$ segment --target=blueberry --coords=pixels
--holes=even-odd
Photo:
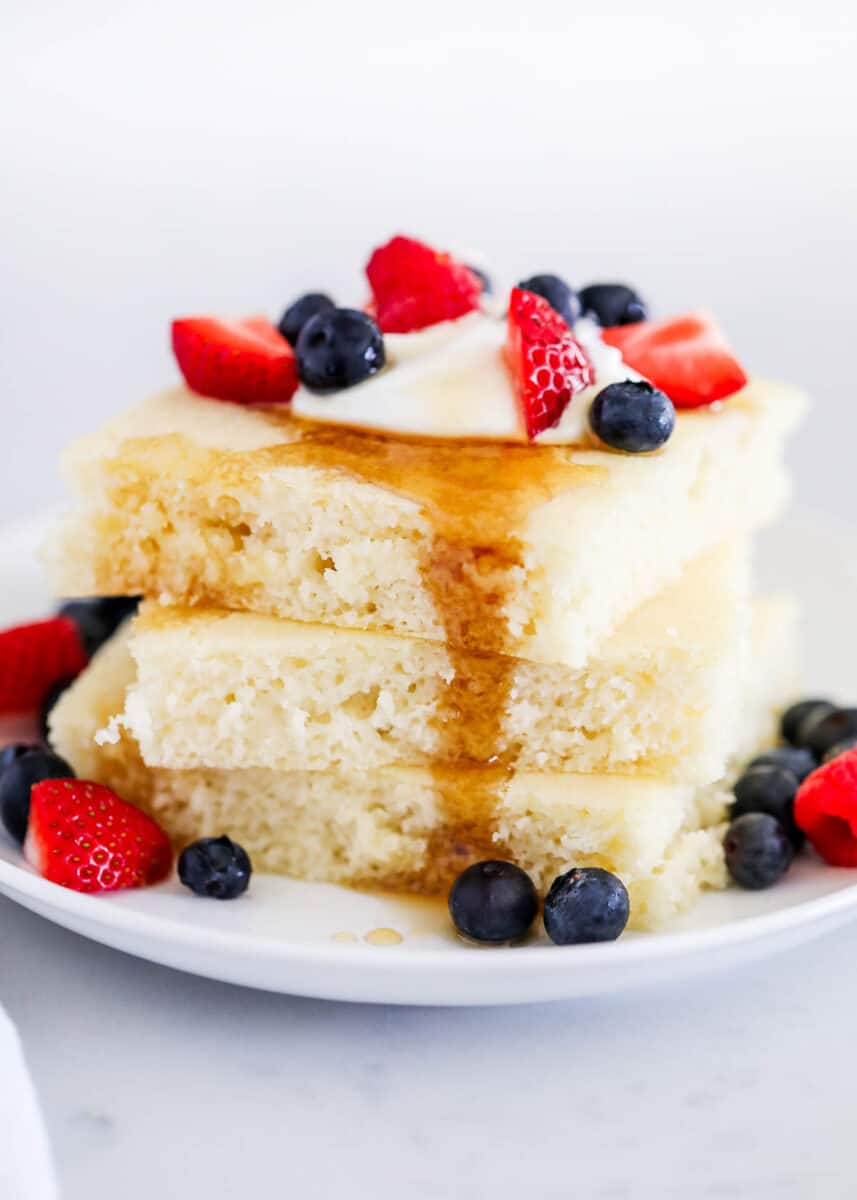
[[[89,599],[78,599],[67,602],[59,610],[58,615],[67,617],[77,625],[88,656],[92,657],[101,646],[112,636],[124,620],[136,612],[140,601],[139,597],[114,597],[109,596]]]
[[[600,283],[587,286],[580,291],[580,298],[584,315],[595,319],[604,327],[611,327],[633,323],[645,320],[648,315],[647,305],[634,290],[625,285]]]
[[[589,421],[594,434],[608,447],[629,453],[640,453],[653,451],[665,444],[672,434],[675,426],[675,408],[667,396],[647,382],[629,380],[608,385],[597,394],[590,410]]]
[[[755,890],[767,888],[776,882],[786,873],[794,857],[794,848],[786,830],[781,823],[768,813],[748,812],[731,822],[724,839],[724,848],[727,868],[734,881],[744,888]]]
[[[296,345],[300,332],[308,320],[319,313],[335,309],[334,301],[327,295],[322,293],[312,292],[303,295],[293,302],[284,312],[278,325],[278,329],[283,336],[292,346]]]
[[[752,766],[736,781],[733,789],[735,798],[730,810],[730,817],[734,819],[748,813],[766,813],[777,819],[786,830],[795,849],[799,849],[805,840],[804,835],[794,822],[794,800],[800,784],[799,778],[793,771],[782,765],[768,764]]]
[[[807,718],[820,716],[832,711],[835,707],[829,700],[815,698],[803,700],[790,706],[782,715],[780,723],[780,732],[783,740],[792,745],[801,747],[800,734],[801,727]]]
[[[544,902],[544,923],[547,934],[555,944],[566,945],[616,940],[624,930],[629,919],[630,907],[628,892],[620,879],[610,872],[601,868],[574,868],[554,880]]]
[[[471,264],[467,264],[467,269],[482,283],[482,291],[484,295],[492,295],[494,290],[492,281],[489,275],[482,269]]]
[[[499,943],[522,939],[532,926],[538,911],[538,898],[534,884],[526,872],[512,863],[501,861],[484,861],[472,865],[463,871],[455,881],[449,895],[449,910],[454,925],[460,933],[476,941],[490,943]]]
[[[247,890],[252,872],[251,860],[243,848],[226,836],[214,838],[203,838],[192,843],[183,850],[178,861],[178,872],[181,882],[197,895],[223,900],[236,898]]]
[[[577,293],[563,280],[554,274],[545,273],[535,275],[518,283],[518,288],[538,295],[545,299],[558,314],[571,326],[581,315],[581,302]]]
[[[802,722],[798,736],[802,744],[820,760],[834,746],[846,739],[857,735],[857,708],[837,708],[825,713],[816,709]]]
[[[14,743],[4,747],[0,754],[0,775],[15,761],[23,755],[40,748],[37,743]]]
[[[757,756],[747,764],[746,771],[762,766],[776,766],[783,767],[795,774],[800,783],[818,766],[814,757],[807,749],[787,746],[777,748]]]
[[[831,747],[824,753],[822,760],[823,764],[829,762],[847,752],[857,748],[857,736],[853,736],[844,739]]]
[[[0,819],[11,836],[20,843],[24,842],[29,814],[31,788],[33,784],[50,779],[74,777],[74,771],[65,760],[48,750],[37,748],[18,756],[7,766],[0,776]]]
[[[304,385],[311,389],[322,392],[345,388],[358,383],[374,374],[385,365],[385,353],[382,335],[375,321],[365,313],[353,309],[339,308],[317,314],[309,319],[301,331],[296,348],[299,377]]]

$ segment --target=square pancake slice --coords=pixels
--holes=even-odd
[[[58,703],[51,715],[51,741],[82,777],[105,783],[158,819],[178,848],[197,837],[226,833],[247,848],[256,870],[361,887],[443,895],[462,867],[484,857],[506,857],[528,870],[543,893],[558,874],[572,866],[599,865],[618,873],[630,889],[633,928],[655,928],[691,904],[702,888],[726,886],[720,827],[728,795],[723,784],[700,787],[650,778],[457,768],[392,767],[370,772],[198,768],[187,770],[145,767],[135,739],[124,729],[116,741],[100,745],[94,739],[135,681],[135,667],[123,632],[106,645]],[[744,756],[774,738],[774,710],[792,695],[795,615],[789,602],[772,600],[757,605],[753,623],[753,672],[744,699],[736,755]]]
[[[579,667],[627,615],[678,577],[684,565],[731,535],[747,534],[779,513],[788,490],[781,462],[784,439],[801,412],[801,395],[783,385],[754,381],[724,404],[678,414],[676,432],[660,453],[634,456],[595,449],[396,439],[299,421],[286,410],[252,409],[205,399],[179,387],[139,405],[74,447],[65,461],[79,504],[49,550],[54,586],[62,595],[143,594],[170,604],[229,609],[439,641],[473,650]]]
[[[690,565],[677,583],[633,613],[582,669],[472,652],[431,641],[218,610],[144,606],[129,639],[137,673],[121,718],[138,742],[147,765],[178,768],[213,767],[367,771],[386,766],[473,763],[551,772],[630,772],[705,784],[721,775],[734,744],[747,663],[750,617],[748,547],[730,542]]]

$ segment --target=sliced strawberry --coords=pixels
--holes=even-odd
[[[154,884],[166,878],[172,863],[172,850],[167,836],[153,820],[104,786],[86,781],[65,778],[37,783],[32,787],[29,820],[24,850],[28,862],[46,879],[78,892],[106,892]]]
[[[172,347],[179,366],[189,387],[200,395],[244,405],[271,405],[288,403],[298,386],[297,365],[293,349],[276,327],[262,317],[232,321],[209,317],[177,319],[172,325]]]
[[[39,708],[49,691],[62,681],[71,679],[82,671],[88,660],[80,634],[75,623],[67,617],[58,617],[47,620],[15,627],[0,632],[0,713],[28,712]]]
[[[693,408],[723,399],[741,389],[748,379],[716,324],[704,314],[691,314],[683,317],[658,322],[648,321],[603,329],[602,336],[604,341],[620,350],[626,363],[667,394],[678,408]]]
[[[365,269],[372,291],[379,326],[383,332],[404,333],[421,329],[446,320],[456,319],[478,308],[483,284],[471,270],[447,253],[439,252],[416,240],[402,236],[396,236],[372,254]]]
[[[797,827],[804,832],[819,855],[830,865],[857,869],[857,750],[851,750],[835,757],[809,775],[801,784],[794,802],[794,816]]]
[[[593,368],[584,350],[575,339],[563,318],[539,295],[516,288],[512,290],[509,307],[506,358],[514,383],[527,435],[531,441],[540,433],[558,423],[572,397],[595,380]]]

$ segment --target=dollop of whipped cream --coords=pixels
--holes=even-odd
[[[386,366],[382,371],[354,387],[322,395],[300,386],[292,399],[292,410],[297,417],[395,435],[418,436],[457,440],[528,441],[504,355],[506,322],[483,312],[477,312],[409,334],[385,334]],[[581,318],[572,331],[589,356],[596,381],[573,397],[556,426],[539,434],[534,444],[578,444],[588,440],[588,412],[597,393],[613,382],[642,378],[624,363],[620,351],[604,343],[597,323]]]

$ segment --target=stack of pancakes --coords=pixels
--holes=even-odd
[[[703,886],[723,886],[722,821],[731,765],[772,735],[774,714],[793,688],[794,616],[788,600],[752,598],[749,540],[786,502],[783,444],[802,407],[798,395],[781,385],[753,382],[723,405],[680,413],[670,444],[654,456],[623,456],[606,450],[404,440],[303,423],[281,410],[240,408],[175,389],[133,409],[72,449],[66,462],[80,502],[50,550],[56,585],[63,595],[143,594],[138,618],[101,651],[52,713],[52,741],[80,775],[106,783],[154,815],[178,843],[223,832],[245,845],[258,870],[384,889],[442,893],[465,865],[485,857],[515,860],[543,889],[569,865],[600,865],[617,873],[629,887],[633,926],[653,927],[689,904]]]

